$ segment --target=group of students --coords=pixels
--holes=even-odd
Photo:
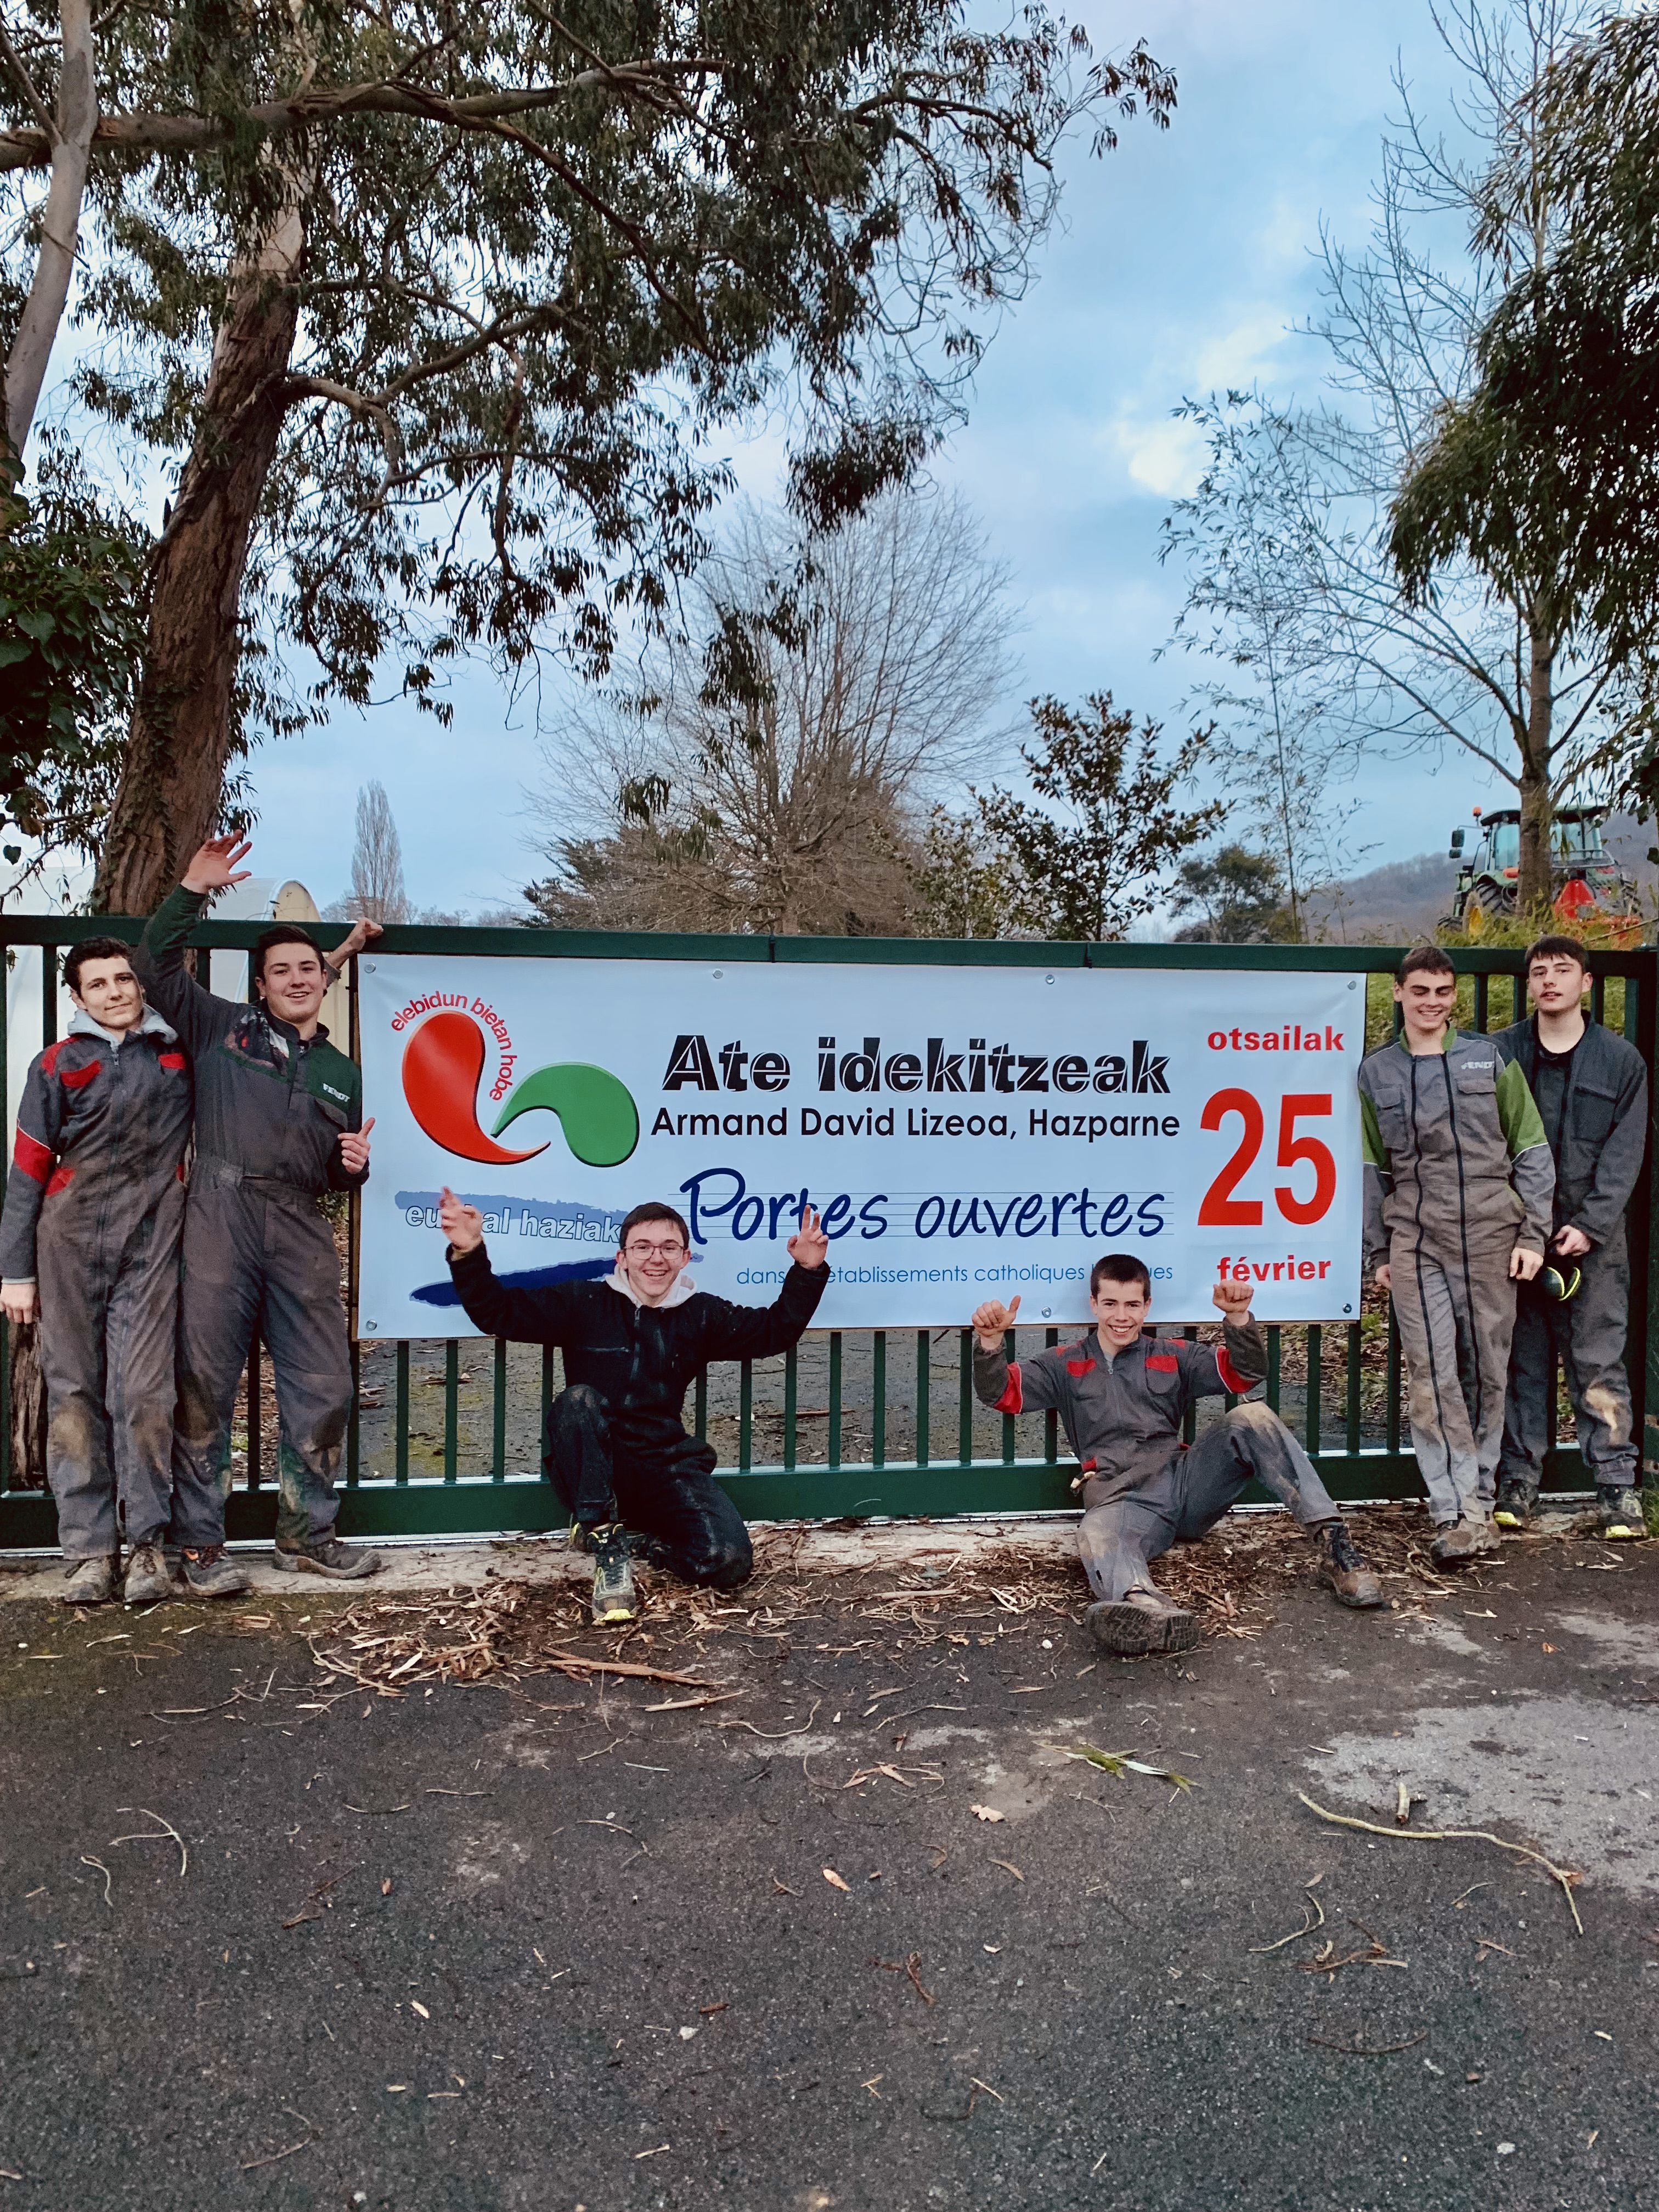
[[[225,1513],[235,1396],[256,1328],[270,1352],[281,1436],[275,1562],[287,1571],[354,1580],[375,1571],[375,1555],[335,1538],[335,1481],[353,1390],[333,1229],[319,1201],[366,1181],[370,1152],[357,1066],[331,1042],[318,1018],[328,986],[374,929],[360,923],[329,963],[303,929],[278,924],[259,936],[251,957],[253,1004],[216,998],[185,971],[186,942],[212,896],[235,882],[247,845],[223,836],[204,843],[133,950],[111,937],[82,939],[64,962],[74,1011],[66,1035],[33,1061],[23,1089],[0,1230],[0,1306],[12,1322],[38,1321],[47,1407],[46,1457],[72,1603],[234,1596],[251,1586],[246,1567],[225,1551]]]
[[[226,836],[205,843],[131,955],[114,939],[83,939],[64,963],[76,1017],[28,1072],[0,1232],[0,1302],[14,1321],[42,1317],[51,1480],[74,1601],[236,1594],[248,1579],[224,1547],[234,1395],[256,1328],[270,1350],[281,1434],[276,1563],[339,1579],[373,1573],[375,1556],[335,1538],[335,1480],[352,1387],[333,1234],[319,1200],[367,1180],[371,1122],[362,1122],[360,1073],[318,1022],[326,988],[376,929],[361,922],[331,958],[291,925],[265,931],[252,955],[252,1005],[216,999],[184,971],[190,931],[248,848]],[[1407,1377],[1409,1425],[1443,1567],[1479,1560],[1534,1517],[1544,1468],[1555,1361],[1563,1368],[1605,1536],[1635,1540],[1646,1534],[1626,1357],[1630,1274],[1625,1217],[1646,1155],[1647,1085],[1640,1054],[1584,1012],[1588,965],[1575,939],[1549,934],[1526,953],[1531,1015],[1494,1036],[1458,1030],[1453,963],[1433,945],[1408,952],[1395,981],[1398,1036],[1361,1063],[1365,1267],[1393,1298]],[[634,1208],[605,1279],[515,1287],[495,1277],[478,1211],[445,1189],[439,1218],[459,1302],[480,1333],[562,1350],[566,1382],[548,1412],[544,1467],[593,1563],[593,1618],[624,1623],[639,1609],[632,1563],[642,1558],[696,1583],[730,1589],[752,1570],[748,1529],[714,1475],[715,1451],[684,1428],[685,1391],[708,1362],[780,1353],[805,1332],[829,1281],[828,1237],[809,1206],[787,1245],[792,1265],[771,1306],[742,1307],[695,1288],[686,1221],[663,1202]],[[1104,1648],[1127,1656],[1191,1649],[1198,1623],[1155,1583],[1150,1565],[1175,1543],[1198,1540],[1257,1480],[1315,1537],[1321,1575],[1345,1606],[1374,1608],[1384,1596],[1300,1443],[1259,1400],[1237,1404],[1186,1447],[1184,1418],[1195,1398],[1249,1394],[1268,1366],[1248,1285],[1218,1283],[1218,1346],[1151,1333],[1152,1278],[1139,1257],[1115,1253],[1092,1268],[1088,1334],[1018,1362],[1005,1349],[1020,1304],[987,1301],[972,1314],[975,1393],[1000,1412],[1055,1411],[1080,1465],[1079,1552],[1093,1595],[1087,1625]]]

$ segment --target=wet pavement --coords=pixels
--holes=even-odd
[[[1182,1662],[1099,1661],[1079,1626],[1080,1592],[939,1595],[915,1562],[805,1582],[629,1650],[691,1684],[542,1674],[514,1686],[410,1684],[395,1698],[317,1674],[307,1644],[343,1606],[337,1591],[71,1619],[27,1583],[0,1624],[0,2207],[397,2207],[402,2212],[618,2212],[727,2204],[753,2212],[1098,2206],[1133,2212],[1577,2208],[1654,2203],[1659,1985],[1659,1548],[1515,1545],[1480,1578],[1386,1615],[1346,1616],[1308,1581],[1279,1596],[1260,1634],[1209,1641]],[[1393,1819],[1403,1782],[1415,1828],[1486,1827],[1576,1871],[1583,1934],[1548,1870],[1480,1841],[1407,1838]],[[1084,1744],[1182,1773],[1193,1787],[1070,1757]],[[1392,1833],[1324,1824],[1297,1794]],[[615,1650],[568,1630],[569,1655]]]

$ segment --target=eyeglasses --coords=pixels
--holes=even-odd
[[[653,1258],[670,1260],[684,1255],[686,1246],[677,1241],[665,1243],[642,1243],[631,1241],[625,1249],[625,1256],[636,1260]]]

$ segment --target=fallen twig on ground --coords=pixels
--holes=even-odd
[[[180,1879],[185,1878],[188,1865],[188,1852],[183,1839],[175,1827],[161,1815],[151,1808],[123,1807],[116,1808],[121,1813],[138,1813],[159,1821],[161,1825],[160,1832],[141,1832],[112,1839],[110,1847],[137,1840],[161,1840],[169,1838],[178,1845],[181,1855]]]
[[[1168,1769],[1139,1759],[1126,1753],[1105,1753],[1091,1746],[1085,1745],[1063,1753],[1066,1758],[1081,1761],[1110,1774],[1121,1776],[1127,1771],[1171,1781],[1177,1791],[1189,1791],[1194,1785],[1191,1778],[1174,1770]]]
[[[301,2150],[321,2137],[308,2120],[292,2108],[283,2106],[283,2111],[301,2122],[307,2130],[307,2135],[298,2142],[265,2157],[241,2163],[240,2170],[246,2172],[277,2162]]]
[[[1414,2048],[1428,2039],[1428,2031],[1425,2030],[1413,2038],[1382,2046],[1366,2046],[1359,2042],[1358,2031],[1353,2043],[1346,2044],[1310,2034],[1306,2039],[1310,2045],[1330,2050],[1342,2055],[1370,2057],[1390,2055]]]
[[[1275,1952],[1324,1926],[1325,1919],[1322,1906],[1309,1889],[1306,1893],[1308,1907],[1319,1915],[1316,1921],[1304,1911],[1304,1925],[1270,1944],[1248,1947],[1252,1954],[1267,1954]]]
[[[1360,1818],[1331,1812],[1298,1790],[1297,1798],[1320,1818],[1331,1823],[1395,1839],[1417,1840],[1481,1840],[1542,1867],[1561,1887],[1568,1903],[1578,1935],[1584,1931],[1573,1894],[1574,1888],[1583,1879],[1581,1872],[1558,1867],[1539,1851],[1486,1831],[1465,1830],[1419,1831],[1381,1826]]]

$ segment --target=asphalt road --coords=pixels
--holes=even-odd
[[[0,2208],[353,2207],[431,2212],[616,2212],[731,2204],[747,2212],[1097,2207],[1144,2212],[1639,2207],[1657,2203],[1659,1555],[1580,1545],[1515,1553],[1423,1620],[1347,1616],[1304,1587],[1258,1639],[1208,1644],[1186,1663],[1096,1664],[1079,1625],[1052,1613],[939,1606],[935,1643],[839,1606],[768,1622],[736,1613],[662,1662],[744,1693],[696,1710],[647,1711],[693,1690],[566,1680],[322,1702],[289,1600],[253,1628],[198,1607],[73,1620],[36,1601],[0,1610]],[[1296,1795],[1390,1825],[1399,1780],[1423,1797],[1414,1825],[1493,1826],[1582,1871],[1583,1936],[1550,1875],[1480,1843],[1378,1838],[1322,1825]],[[1192,1790],[1065,1757],[1085,1741],[1189,1775]]]

